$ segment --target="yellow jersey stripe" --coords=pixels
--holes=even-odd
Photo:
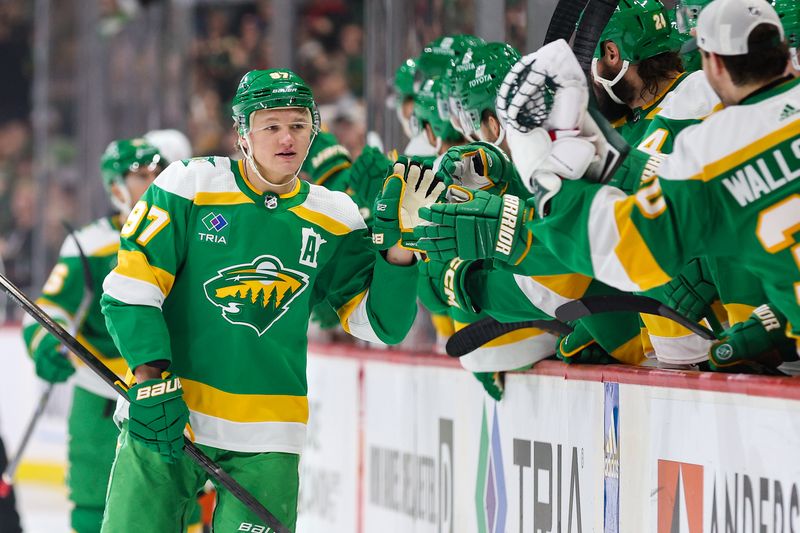
[[[83,334],[77,333],[75,337],[83,346],[103,364],[109,368],[119,377],[124,379],[129,369],[127,363],[124,358],[120,357],[110,358],[105,356],[93,345],[89,342]],[[82,361],[76,357],[72,356],[70,360],[79,365],[85,365]]]
[[[321,227],[330,233],[339,236],[348,234],[352,231],[348,226],[322,213],[310,210],[302,205],[289,208],[289,210],[299,217]]]
[[[93,257],[100,257],[109,256],[114,254],[118,251],[120,246],[119,241],[106,245],[94,251],[90,255]]]
[[[330,169],[321,176],[319,178],[315,183],[318,185],[323,185],[332,175],[341,170],[349,168],[352,164],[349,162],[343,162],[337,165],[336,165]]]
[[[511,331],[496,338],[481,346],[485,348],[494,347],[513,344],[530,338],[539,336],[545,333],[541,330],[536,328],[522,328],[517,330]]]
[[[636,335],[621,346],[613,350],[611,354],[617,360],[625,364],[638,365],[642,364],[646,360],[640,335]]]
[[[359,293],[337,310],[337,314],[343,328],[349,335],[350,331],[348,320],[350,316],[365,297],[367,292],[366,290]]]
[[[144,253],[137,251],[120,250],[118,256],[118,264],[115,270],[118,274],[151,284],[159,288],[164,296],[168,295],[174,282],[174,275],[160,268],[150,265]]]
[[[722,304],[727,314],[728,322],[730,326],[744,321],[748,319],[756,307],[750,305],[734,303]]]
[[[286,422],[307,423],[308,417],[308,401],[306,396],[250,394],[235,394],[226,392],[206,384],[184,378],[180,378],[184,394],[184,399],[190,410],[228,421],[244,423],[261,422]]]
[[[614,205],[614,213],[619,237],[619,241],[613,251],[629,278],[640,287],[654,287],[662,285],[671,279],[660,267],[642,237],[631,218],[631,213],[636,200],[635,195],[618,202]]]
[[[530,276],[533,280],[549,289],[551,291],[565,298],[572,299],[580,299],[585,293],[592,280],[590,277],[579,274],[570,273],[572,274],[563,274],[536,276]]]
[[[244,193],[236,191],[238,192],[197,192],[194,199],[194,205],[235,205],[239,204],[256,203]]]
[[[454,334],[455,330],[452,318],[448,315],[431,313],[431,321],[437,334],[444,338],[448,338]]]
[[[700,172],[690,177],[689,179],[707,182],[765,152],[772,147],[800,134],[800,119],[793,121],[785,126],[745,146],[741,149],[718,160],[704,166]]]

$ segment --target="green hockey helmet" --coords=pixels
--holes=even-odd
[[[633,64],[665,52],[677,52],[682,44],[675,34],[667,16],[667,10],[659,0],[620,0],[604,30],[601,35],[594,53],[595,59],[603,56],[603,44],[608,41],[613,41],[617,46],[620,52],[621,59]]]
[[[163,163],[161,155],[158,149],[144,138],[132,138],[113,141],[108,145],[101,157],[100,163],[102,179],[107,190],[111,189],[112,185],[116,183],[122,184],[127,174],[140,168],[146,168],[154,170]]]
[[[443,96],[442,86],[444,82],[442,78],[433,78],[426,81],[420,88],[414,98],[414,119],[416,132],[421,131],[426,123],[430,125],[435,136],[443,141],[457,141],[461,139],[459,132],[454,128],[444,110],[440,109]]]
[[[418,80],[423,81],[432,78],[444,76],[451,64],[460,62],[463,55],[472,49],[486,44],[483,39],[467,34],[458,34],[460,35],[444,36],[439,38],[426,45],[416,61],[417,69],[416,75]]]
[[[396,71],[394,79],[394,88],[398,103],[407,98],[413,98],[416,91],[416,86],[415,77],[417,69],[415,58],[408,58],[400,65]]]
[[[463,69],[456,71],[455,80],[455,91],[459,102],[458,106],[461,112],[460,121],[468,132],[480,132],[481,119],[485,111],[495,112],[495,104],[500,87],[506,75],[520,58],[520,53],[508,43],[487,43],[489,44],[472,52],[472,69]]]
[[[786,36],[787,42],[789,47],[795,49],[800,48],[800,2],[797,0],[772,0],[772,4],[780,19]]]
[[[232,111],[237,130],[240,135],[245,135],[249,133],[252,113],[261,109],[290,108],[306,108],[311,112],[312,122],[315,130],[319,130],[320,118],[310,87],[295,73],[286,69],[269,69],[267,70],[252,70],[245,74],[240,82],[232,103]]]
[[[674,13],[675,24],[680,35],[690,35],[691,30],[696,27],[698,17],[700,13],[712,0],[677,0],[675,4]]]

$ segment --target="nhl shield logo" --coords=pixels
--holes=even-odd
[[[288,310],[291,303],[308,286],[308,276],[302,272],[285,268],[278,258],[268,255],[264,255],[254,259],[251,263],[232,266],[219,271],[217,276],[204,283],[205,295],[211,303],[220,308],[224,319],[232,324],[248,326],[255,330],[260,337]]]

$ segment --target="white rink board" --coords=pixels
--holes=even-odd
[[[302,462],[299,532],[306,533],[506,533],[649,532],[657,533],[800,532],[800,380],[712,374],[619,367],[568,366],[546,360],[531,372],[507,375],[505,399],[498,403],[491,400],[474,377],[449,358],[311,344],[308,376],[311,413],[308,444]],[[6,444],[13,450],[41,388],[21,344],[18,327],[0,329],[0,348],[5,364],[0,370],[0,424]],[[58,400],[35,436],[26,462],[50,464],[65,460],[64,402]],[[604,510],[604,500],[612,500],[603,482],[614,484],[619,464],[619,504]],[[610,412],[618,425],[618,437],[608,426]]]
[[[357,522],[358,475],[359,459],[358,436],[359,380],[360,362],[352,358],[320,357],[310,351],[308,366],[309,405],[310,415],[306,444],[301,462],[301,480],[297,531],[356,532]]]
[[[800,402],[781,398],[756,397],[739,394],[628,385],[621,387],[621,434],[620,451],[622,477],[621,506],[638,512],[622,514],[621,531],[639,531],[670,532],[673,523],[680,524],[680,532],[749,531],[787,532],[800,530],[800,417]],[[644,428],[635,434],[628,428]]]

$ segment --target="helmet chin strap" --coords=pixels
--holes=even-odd
[[[479,140],[485,142],[489,142],[489,143],[499,147],[503,141],[505,137],[506,133],[506,127],[500,126],[498,137],[493,141],[486,139],[482,132],[478,131]]]
[[[594,58],[591,64],[591,69],[594,80],[600,84],[614,102],[623,105],[627,104],[618,98],[613,91],[613,86],[619,82],[628,70],[630,64],[627,60],[623,60],[622,66],[619,72],[613,80],[608,80],[600,76],[598,73],[597,67],[598,59]]]
[[[314,126],[312,130],[312,135],[305,154],[298,168],[289,182],[281,184],[274,183],[265,178],[260,171],[259,167],[254,158],[251,151],[245,147],[245,144],[239,141],[239,147],[248,163],[253,169],[257,177],[264,183],[271,187],[275,188],[286,187],[294,184],[298,177],[303,164],[307,158],[310,151],[311,145],[318,133],[318,131]],[[243,134],[248,146],[252,146],[252,143],[249,131]]]
[[[414,134],[411,127],[408,119],[404,115],[401,106],[397,106],[395,110],[396,110],[397,117],[400,122],[403,131],[406,136],[410,139],[414,137]]]
[[[800,71],[800,59],[799,55],[798,48],[790,48],[789,50],[792,64],[795,70],[796,70]]]
[[[117,188],[123,198],[121,199],[112,193],[110,196],[112,206],[119,212],[121,220],[125,221],[128,217],[132,209],[132,201],[130,193],[127,187],[122,182],[116,182]]]

